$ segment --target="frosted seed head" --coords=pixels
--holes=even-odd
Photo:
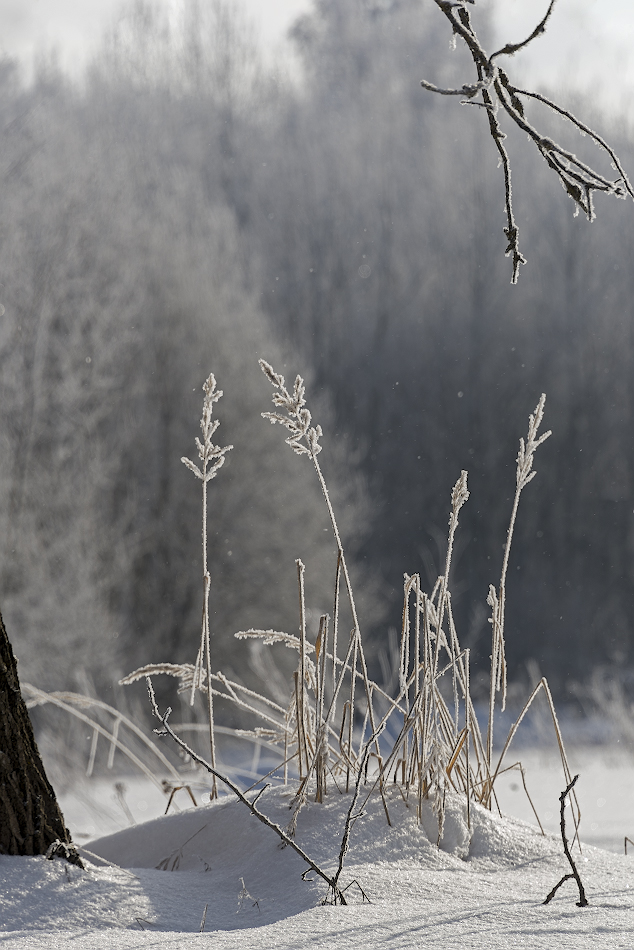
[[[461,474],[452,491],[452,508],[456,514],[468,499],[469,497],[469,492],[467,488],[467,476],[468,474],[466,470],[462,470]]]
[[[309,449],[293,438],[290,438],[285,440],[287,444],[291,447],[296,454],[301,455],[306,454],[310,454]]]
[[[192,471],[198,478],[202,479],[203,477],[202,473],[196,465],[189,459],[185,457],[181,457],[181,462],[186,465],[186,467]]]
[[[321,426],[311,427],[312,416],[309,410],[305,405],[305,386],[303,378],[298,375],[295,380],[292,395],[284,388],[284,381],[283,377],[275,373],[272,367],[263,360],[259,360],[260,365],[264,373],[278,391],[273,394],[272,399],[275,406],[286,411],[287,416],[280,412],[263,412],[262,416],[267,419],[273,424],[278,423],[284,426],[292,434],[285,440],[297,455],[309,454],[315,461],[316,456],[321,450],[319,439],[322,435]],[[306,444],[301,444],[304,439]]]
[[[264,373],[274,386],[281,388],[284,387],[284,378],[282,375],[276,374],[270,364],[262,358],[258,361],[261,368]]]
[[[310,411],[306,408],[300,408],[297,414],[297,417],[300,425],[304,433],[307,431],[310,424],[311,419],[311,415]]]
[[[296,403],[298,407],[302,407],[305,403],[305,388],[304,381],[299,374],[296,378],[294,386],[294,398]]]

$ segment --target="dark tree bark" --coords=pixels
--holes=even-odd
[[[35,739],[28,712],[20,691],[16,660],[0,614],[0,853],[11,855],[60,855],[77,864],[82,864],[73,846],[53,789],[48,780]]]

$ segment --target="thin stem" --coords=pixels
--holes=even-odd
[[[215,747],[213,697],[211,662],[209,616],[209,606],[210,576],[207,565],[207,459],[203,463],[203,526],[202,530],[204,591],[203,622],[203,633],[206,658],[207,682],[207,698],[211,765],[216,768]],[[210,801],[218,798],[218,790],[215,774],[212,778],[212,787],[210,795]]]
[[[380,754],[375,721],[372,707],[370,686],[361,638],[360,627],[349,574],[341,540],[335,516],[324,477],[319,464],[316,453],[312,450],[311,455],[328,509],[331,522],[336,541],[352,614],[355,633],[356,644],[362,669],[362,673],[367,700],[369,705],[370,721],[377,754]],[[355,668],[353,668],[353,678],[355,675]]]
[[[471,828],[470,817],[470,790],[469,786],[470,778],[470,765],[469,756],[470,734],[470,705],[468,700],[470,693],[470,650],[466,648],[465,653],[465,721],[466,743],[465,757],[466,763],[466,790],[467,812],[467,824],[469,829]]]
[[[304,581],[305,567],[300,558],[296,560],[298,578],[300,617],[300,656],[298,708],[298,739],[301,734],[302,747],[302,751],[308,772],[309,766],[306,730],[306,680],[306,668],[305,664],[306,652],[306,621]],[[301,733],[299,731],[299,724],[301,718]]]
[[[510,160],[503,142],[505,137],[497,120],[496,114],[499,104],[516,125],[525,132],[553,171],[557,174],[569,196],[593,221],[592,192],[597,189],[621,198],[628,194],[634,198],[634,192],[613,150],[595,133],[568,112],[541,95],[521,90],[511,84],[505,72],[495,63],[498,57],[512,54],[526,47],[544,33],[555,7],[555,0],[551,0],[544,15],[526,39],[518,43],[509,43],[488,56],[472,26],[469,12],[462,0],[435,0],[436,4],[449,21],[453,34],[460,37],[467,46],[476,69],[477,81],[451,89],[442,89],[424,80],[421,84],[428,91],[447,96],[465,96],[461,103],[483,107],[487,113],[490,133],[499,154],[504,176],[505,198],[507,226],[503,229],[508,241],[505,253],[512,257],[512,284],[517,283],[520,265],[526,262],[519,248],[519,232],[513,211]],[[539,133],[525,118],[520,95],[526,95],[541,101],[550,108],[569,119],[580,131],[591,136],[595,143],[608,153],[620,175],[623,185],[608,180],[549,137]],[[480,91],[483,101],[474,101]]]
[[[577,884],[579,893],[579,900],[576,906],[581,907],[589,906],[585,893],[584,887],[577,868],[570,851],[566,834],[565,817],[565,810],[566,798],[574,787],[580,775],[576,775],[569,783],[565,790],[560,794],[560,828],[564,852],[573,872],[565,875],[558,883],[547,896],[543,903],[548,904],[552,899],[561,885],[568,880],[574,878]]]
[[[339,607],[339,597],[341,570],[341,553],[338,548],[337,555],[337,563],[335,583],[334,603],[333,610],[333,641],[332,656],[333,660],[332,675],[332,683],[333,695],[335,694],[337,677],[336,675],[337,653],[338,631]]]
[[[514,44],[506,44],[504,47],[492,54],[489,60],[491,63],[497,57],[501,55],[511,55],[528,45],[539,36],[545,32],[546,26],[554,8],[556,0],[551,0],[550,4],[545,15],[529,36],[522,42]]]
[[[295,841],[256,807],[254,803],[249,801],[239,788],[232,780],[220,772],[191,749],[183,739],[173,731],[168,721],[171,709],[167,709],[165,715],[161,715],[156,702],[151,680],[147,676],[147,685],[153,712],[155,716],[161,723],[165,734],[169,735],[191,758],[230,789],[243,804],[264,824],[276,833],[284,843],[292,848],[309,866],[316,873],[328,884],[341,904],[346,905],[346,900],[335,880],[327,875],[299,846]]]
[[[634,199],[634,190],[622,165],[615,152],[601,136],[574,116],[570,111],[559,106],[551,100],[541,94],[521,89],[513,86],[511,91],[517,95],[523,95],[534,99],[540,101],[552,110],[560,114],[566,118],[581,131],[593,139],[602,148],[606,151],[618,172],[629,195]]]

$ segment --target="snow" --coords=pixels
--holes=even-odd
[[[27,950],[73,946],[74,950],[213,947],[219,950],[303,948],[461,948],[596,948],[632,948],[634,928],[634,857],[621,853],[631,806],[625,799],[625,776],[634,777],[631,763],[623,756],[610,761],[588,750],[578,789],[586,826],[599,823],[595,837],[616,844],[619,829],[621,854],[584,845],[582,854],[574,850],[591,906],[580,910],[575,882],[565,882],[550,905],[542,905],[543,898],[569,869],[557,834],[541,835],[534,823],[504,817],[472,805],[469,829],[464,800],[449,799],[444,838],[437,848],[437,823],[429,803],[419,823],[395,786],[386,796],[392,827],[388,827],[381,800],[373,795],[354,827],[342,879],[343,886],[357,880],[372,903],[363,902],[360,890],[351,883],[348,907],[321,906],[327,886],[311,872],[303,881],[304,863],[290,848],[281,849],[279,839],[231,797],[145,822],[90,841],[89,849],[118,868],[93,858],[83,871],[58,859],[0,857],[0,948]],[[336,868],[344,819],[350,799],[332,787],[324,805],[309,801],[299,815],[297,841],[327,872]],[[550,756],[522,752],[529,789],[548,831],[557,829],[561,777]],[[257,805],[283,827],[289,821],[293,787],[268,788]],[[118,812],[126,820],[111,784],[102,783],[100,815],[75,815],[80,823],[116,824]],[[143,802],[147,813],[165,804],[146,789],[128,784],[127,804],[134,815]],[[520,810],[519,774],[511,771],[500,788],[500,800]],[[206,905],[205,933],[198,933]],[[545,822],[544,801],[554,817]]]

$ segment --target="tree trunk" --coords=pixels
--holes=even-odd
[[[60,855],[77,864],[82,864],[73,846],[53,789],[48,780],[35,739],[27,708],[21,695],[16,661],[0,614],[0,853],[11,855]]]

